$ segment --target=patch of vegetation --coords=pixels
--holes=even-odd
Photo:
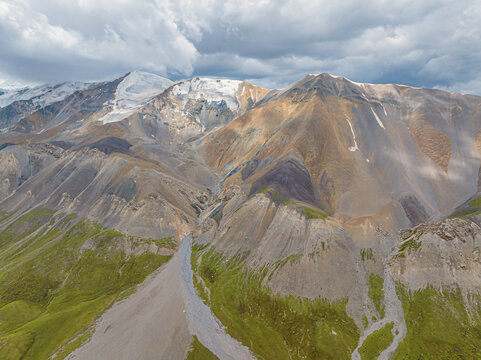
[[[236,209],[235,210],[233,213],[234,214],[238,212],[243,206],[242,204],[241,206],[240,206]]]
[[[193,280],[194,286],[202,300],[210,307],[209,296],[206,289],[203,284],[203,279],[199,276],[198,261],[201,255],[202,251],[208,246],[204,245],[192,244],[191,263],[194,272],[193,276]]]
[[[362,324],[364,329],[366,329],[369,324],[366,314],[363,314],[362,319],[361,317]]]
[[[479,197],[477,198],[472,200],[469,204],[469,206],[476,209],[480,209],[481,211],[481,197]]]
[[[385,317],[384,316],[384,303],[383,305],[384,300],[383,283],[384,281],[382,277],[374,274],[371,274],[369,278],[369,288],[368,295],[373,302],[378,313],[381,314],[381,318]]]
[[[16,360],[23,359],[30,348],[34,341],[34,334],[30,332],[18,332],[4,337],[0,337],[0,352],[2,359],[7,360]]]
[[[289,262],[297,261],[301,259],[302,254],[295,254],[287,257],[274,263],[274,268],[276,269],[280,268],[284,266]]]
[[[209,296],[201,280],[196,273],[195,275],[194,273],[193,284],[194,282],[194,287],[199,295],[203,301],[207,306],[210,306],[210,303]]]
[[[258,191],[258,193],[262,193],[266,195],[269,199],[277,205],[281,204],[287,206],[294,208],[298,212],[303,215],[309,220],[314,219],[323,219],[329,217],[326,213],[320,209],[310,206],[306,202],[299,201],[289,197],[289,194],[281,190],[276,192],[276,189],[269,187],[265,187]]]
[[[56,359],[64,359],[72,352],[81,345],[90,339],[90,338],[94,332],[94,328],[90,326],[82,331],[79,334],[57,350],[52,357]]]
[[[361,249],[360,252],[361,259],[362,261],[369,260],[374,260],[373,253],[373,252],[371,248],[366,248],[368,249]]]
[[[88,221],[76,221],[74,216],[57,216],[53,219],[51,210],[37,209],[16,220],[0,234],[0,238],[7,239],[11,247],[0,255],[1,268],[0,275],[0,359],[47,359],[60,348],[57,358],[63,358],[90,335],[86,328],[123,293],[143,281],[145,277],[167,261],[169,257],[148,253],[137,255],[127,255],[124,249],[124,241],[132,241],[132,247],[139,241],[114,230],[105,230],[98,224]],[[30,235],[41,226],[45,226],[38,233],[25,239],[21,237]],[[20,233],[12,236],[12,229],[22,229]],[[69,342],[78,336],[77,341]]]
[[[406,253],[411,254],[409,253],[417,251],[420,248],[422,244],[423,243],[419,241],[420,238],[423,234],[423,232],[420,232],[416,229],[410,233],[408,232],[404,239],[400,245],[398,251],[398,252],[395,256],[395,258],[404,258],[406,255]]]
[[[218,278],[219,274],[215,265],[211,263],[207,263],[202,262],[200,266],[200,275],[211,283],[215,283]]]
[[[284,197],[283,196],[279,196],[280,194],[274,189],[270,187],[265,187],[260,190],[257,193],[265,194],[269,199],[275,203],[278,203],[279,198],[284,199]]]
[[[481,197],[477,197],[479,198],[474,199],[469,203],[469,207],[456,210],[453,214],[451,214],[450,218],[456,218],[467,219],[471,217],[476,216],[481,214]]]
[[[13,215],[15,214],[12,212],[7,212],[0,210],[0,224],[1,224],[7,220]]]
[[[421,232],[418,233],[415,233],[406,240],[402,242],[399,248],[399,252],[402,253],[406,250],[410,253],[417,250],[421,247],[421,242],[417,240],[424,234]]]
[[[0,233],[0,249],[1,249],[8,245],[28,236],[50,220],[54,212],[51,210],[41,208],[37,208],[20,217]]]
[[[202,345],[196,336],[192,337],[194,338],[192,343],[191,348],[187,356],[186,360],[218,360],[218,357],[214,355],[211,351]]]
[[[290,198],[285,198],[282,200],[282,204],[286,206],[288,206],[294,203],[294,201]]]
[[[267,276],[270,281],[272,277],[276,271],[286,265],[287,263],[292,262],[298,262],[302,256],[302,254],[295,254],[287,257],[283,259],[277,261],[269,267],[268,275]],[[313,257],[314,255],[309,254],[310,257]]]
[[[387,324],[382,328],[374,332],[367,337],[364,342],[359,351],[363,360],[376,360],[383,350],[387,348],[391,344],[393,340],[392,330],[394,323],[392,322]]]
[[[413,292],[409,291],[402,286],[398,284],[397,291],[400,296],[404,309],[407,328],[407,335],[400,345],[393,359],[447,359],[479,359],[481,352],[481,297],[473,294],[469,313],[468,313],[461,290],[446,290],[440,291],[431,287]]]
[[[29,236],[26,238],[20,238],[5,247],[0,253],[0,264],[4,270],[0,272],[0,279],[7,269],[17,266],[23,262],[35,256],[40,249],[60,239],[64,233],[71,225],[75,218],[74,215],[56,217],[54,223],[49,222],[44,224],[41,229],[39,229],[35,236]]]
[[[321,210],[309,207],[306,207],[300,212],[304,215],[309,219],[322,219],[327,217],[327,214],[322,211]]]
[[[279,198],[281,203],[286,206],[290,206],[294,208],[298,212],[305,216],[309,219],[323,219],[328,217],[328,215],[320,209],[309,206],[307,203],[292,199],[282,194]]]
[[[153,243],[160,248],[175,249],[177,246],[177,241],[175,237],[173,236],[169,236],[160,239],[152,240]]]
[[[0,308],[0,334],[4,333],[6,330],[10,329],[15,328],[24,324],[39,316],[43,311],[42,307],[34,303],[30,303],[20,300],[18,301],[14,301]]]
[[[353,321],[346,313],[346,301],[332,303],[321,299],[311,300],[290,296],[275,296],[263,282],[268,270],[257,272],[248,271],[243,264],[244,255],[228,259],[211,249],[202,254],[201,263],[198,270],[210,292],[210,303],[212,311],[226,327],[229,334],[250,348],[259,359],[349,359],[359,339],[359,330]],[[198,259],[196,246],[193,250],[193,259]],[[192,262],[196,272],[196,262]]]
[[[481,211],[479,210],[474,209],[470,208],[462,208],[464,209],[459,209],[453,212],[449,217],[450,218],[455,218],[466,219],[470,217],[475,216],[481,213]]]

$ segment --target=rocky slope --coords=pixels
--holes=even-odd
[[[143,244],[135,254],[150,253],[169,255],[184,236],[193,234],[194,286],[215,315],[226,327],[226,332],[251,350],[259,358],[379,358],[440,357],[458,347],[459,334],[475,334],[479,326],[480,202],[481,97],[394,85],[359,84],[330,74],[309,75],[283,90],[267,90],[242,81],[198,78],[176,83],[153,74],[133,72],[112,81],[89,84],[64,84],[15,91],[0,95],[0,188],[1,230],[7,233],[0,241],[0,281],[38,255],[14,256],[16,250],[25,247],[35,250],[36,234],[51,221],[52,228],[65,216],[76,216],[122,232]],[[141,291],[109,311],[97,326],[108,328],[109,317],[125,307],[125,324],[144,320],[175,303],[175,313],[179,313],[185,300],[172,276],[174,264],[157,271]],[[164,348],[168,358],[185,358],[192,336],[209,348],[204,337],[187,329],[184,316],[170,329],[148,325],[167,344],[173,333],[182,334],[182,340]],[[17,336],[19,324],[0,330],[0,353],[35,358],[40,345],[28,335]],[[85,349],[117,346],[124,355],[149,346],[150,336],[138,342],[114,340],[123,326],[115,326],[109,335],[96,335]],[[413,337],[423,316],[440,326],[453,326],[452,339],[433,329],[433,337]],[[458,320],[446,325],[427,299],[429,291],[441,307],[452,308]],[[78,342],[78,333],[57,341],[54,353],[67,355]],[[473,335],[457,350],[467,359],[479,345],[479,337]],[[0,324],[6,319],[11,302],[31,300],[13,296],[0,302]],[[119,235],[112,246],[131,257],[132,247]],[[87,238],[70,253],[100,250]],[[44,304],[27,304],[47,315],[53,298],[47,297]],[[40,272],[38,280],[47,294],[50,290]],[[40,209],[48,211],[48,217],[29,216]],[[160,295],[150,298],[146,292],[150,285]],[[57,234],[45,243],[54,245],[62,238]],[[20,229],[19,236],[11,239],[12,227]],[[108,301],[115,301],[119,293],[110,291]],[[145,358],[154,358],[154,352],[146,351]],[[169,246],[157,239],[172,239]],[[52,347],[40,348],[52,355]]]
[[[398,281],[407,285],[410,289],[417,290],[432,286],[439,288],[454,288],[458,287],[465,292],[475,289],[479,289],[481,285],[481,228],[473,222],[455,218],[429,224],[421,224],[413,229],[401,231],[401,242],[399,251],[390,262],[390,268],[394,278]]]

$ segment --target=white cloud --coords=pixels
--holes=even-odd
[[[174,15],[169,12],[168,6],[147,1],[88,1],[84,0],[75,2],[57,1],[53,7],[53,1],[42,1],[34,2],[11,0],[0,2],[0,71],[21,77],[25,77],[43,81],[59,80],[66,76],[88,77],[90,72],[92,77],[107,76],[124,72],[137,68],[163,73],[175,73],[190,75],[193,70],[192,65],[198,55],[196,48],[177,26]],[[40,12],[41,3],[45,4],[45,13]]]
[[[294,1],[278,0],[30,0],[0,0],[0,72],[35,81],[60,80],[69,76],[79,79],[106,77],[136,69],[151,71],[176,79],[197,75],[206,75],[252,79],[261,84],[284,86],[308,73],[331,72],[362,82],[389,82],[481,93],[481,3],[476,0],[367,0],[360,3],[356,0],[300,0]]]

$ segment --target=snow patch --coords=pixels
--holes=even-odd
[[[219,102],[224,101],[229,109],[233,111],[239,109],[239,102],[237,96],[237,92],[240,85],[241,81],[220,79],[198,78],[178,84],[173,88],[172,93],[182,99],[184,106],[188,99],[204,99],[209,102]]]
[[[371,106],[371,111],[373,114],[377,121],[377,122],[381,128],[385,129],[385,128],[382,122],[372,107]]]
[[[364,83],[359,83],[351,80],[343,76],[333,75],[334,74],[329,74],[332,78],[339,79],[343,79],[351,83],[360,87],[365,88],[366,85],[370,85],[372,84]]]
[[[348,147],[348,150],[352,152],[356,152],[354,151],[359,150],[356,140],[356,138],[351,121],[347,118],[346,119],[350,127],[353,138],[354,146],[352,146]]]
[[[129,115],[135,110],[145,104],[154,97],[165,91],[166,89],[175,83],[170,80],[155,74],[137,71],[132,72],[121,81],[117,87],[112,111],[107,114],[100,119],[104,124],[122,120]]]

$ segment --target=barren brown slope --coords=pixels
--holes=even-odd
[[[431,217],[438,217],[451,212],[455,206],[477,191],[477,175],[479,167],[479,155],[475,146],[475,135],[481,127],[480,98],[447,93],[442,91],[408,88],[404,86],[356,84],[344,79],[325,74],[318,76],[309,76],[284,91],[269,95],[260,105],[206,138],[203,145],[208,163],[227,177],[226,183],[249,184],[252,193],[270,185],[289,196],[316,205],[332,215],[350,218],[383,215],[387,205],[392,204],[390,216],[396,216],[397,227],[414,225]],[[400,217],[397,208],[401,208],[405,214]]]

